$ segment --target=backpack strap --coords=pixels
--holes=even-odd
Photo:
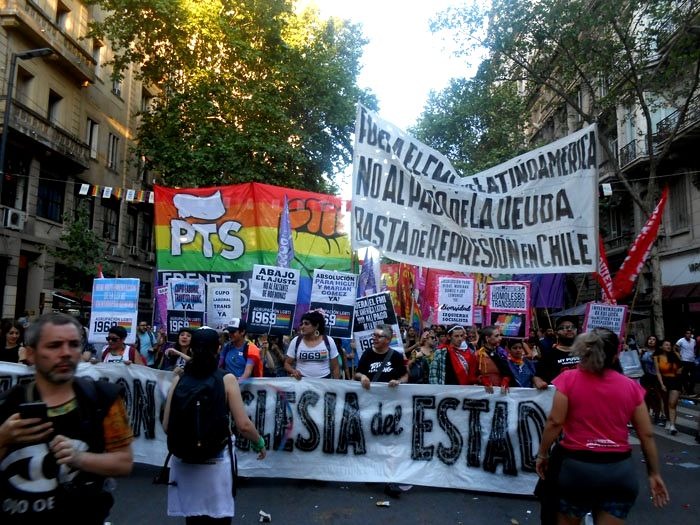
[[[297,356],[298,348],[300,343],[299,336],[295,336],[295,337],[292,342],[294,345],[294,357],[295,361],[297,360]]]

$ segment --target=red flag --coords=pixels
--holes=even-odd
[[[104,278],[102,267],[102,265],[101,263],[97,265],[97,278]]]
[[[620,268],[613,279],[613,290],[615,299],[619,300],[627,296],[632,290],[634,284],[649,254],[653,244],[657,237],[663,211],[668,195],[668,186],[663,191],[660,201],[643,227],[632,245]]]
[[[603,239],[599,235],[599,264],[598,271],[595,275],[603,291],[604,301],[611,304],[616,304],[616,300],[614,292],[613,283],[607,260]]]

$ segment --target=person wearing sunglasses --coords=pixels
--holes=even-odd
[[[102,351],[102,362],[107,363],[121,363],[128,365],[133,363],[141,365],[145,365],[143,358],[134,346],[125,344],[125,340],[127,337],[127,332],[125,328],[121,326],[115,325],[108,330],[107,340],[107,344]]]
[[[553,379],[559,375],[564,370],[574,369],[578,366],[580,359],[576,354],[572,353],[572,346],[577,334],[577,321],[576,317],[570,316],[563,316],[556,320],[556,342],[549,351],[543,353],[542,357],[537,361],[537,372],[533,380],[534,387],[541,389],[546,389]]]

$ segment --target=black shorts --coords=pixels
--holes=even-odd
[[[682,388],[682,381],[681,377],[677,376],[672,377],[668,376],[662,376],[663,383],[668,393],[673,390],[681,392]]]
[[[619,454],[605,453],[580,453],[565,453],[559,476],[560,512],[576,515],[574,508],[588,511],[603,510],[624,519],[635,500],[639,490],[635,469],[631,457],[628,453]]]

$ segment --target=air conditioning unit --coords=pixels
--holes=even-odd
[[[9,229],[20,231],[24,230],[25,218],[25,213],[19,210],[12,208],[5,208],[4,211],[3,222],[3,226]]]
[[[118,245],[111,245],[108,250],[109,254],[113,257],[119,257],[120,255],[120,250]]]
[[[154,263],[155,261],[155,254],[151,252],[150,252],[146,254],[146,262],[149,263]]]
[[[138,248],[135,246],[130,246],[129,249],[129,254],[132,256],[137,256],[138,254]]]

